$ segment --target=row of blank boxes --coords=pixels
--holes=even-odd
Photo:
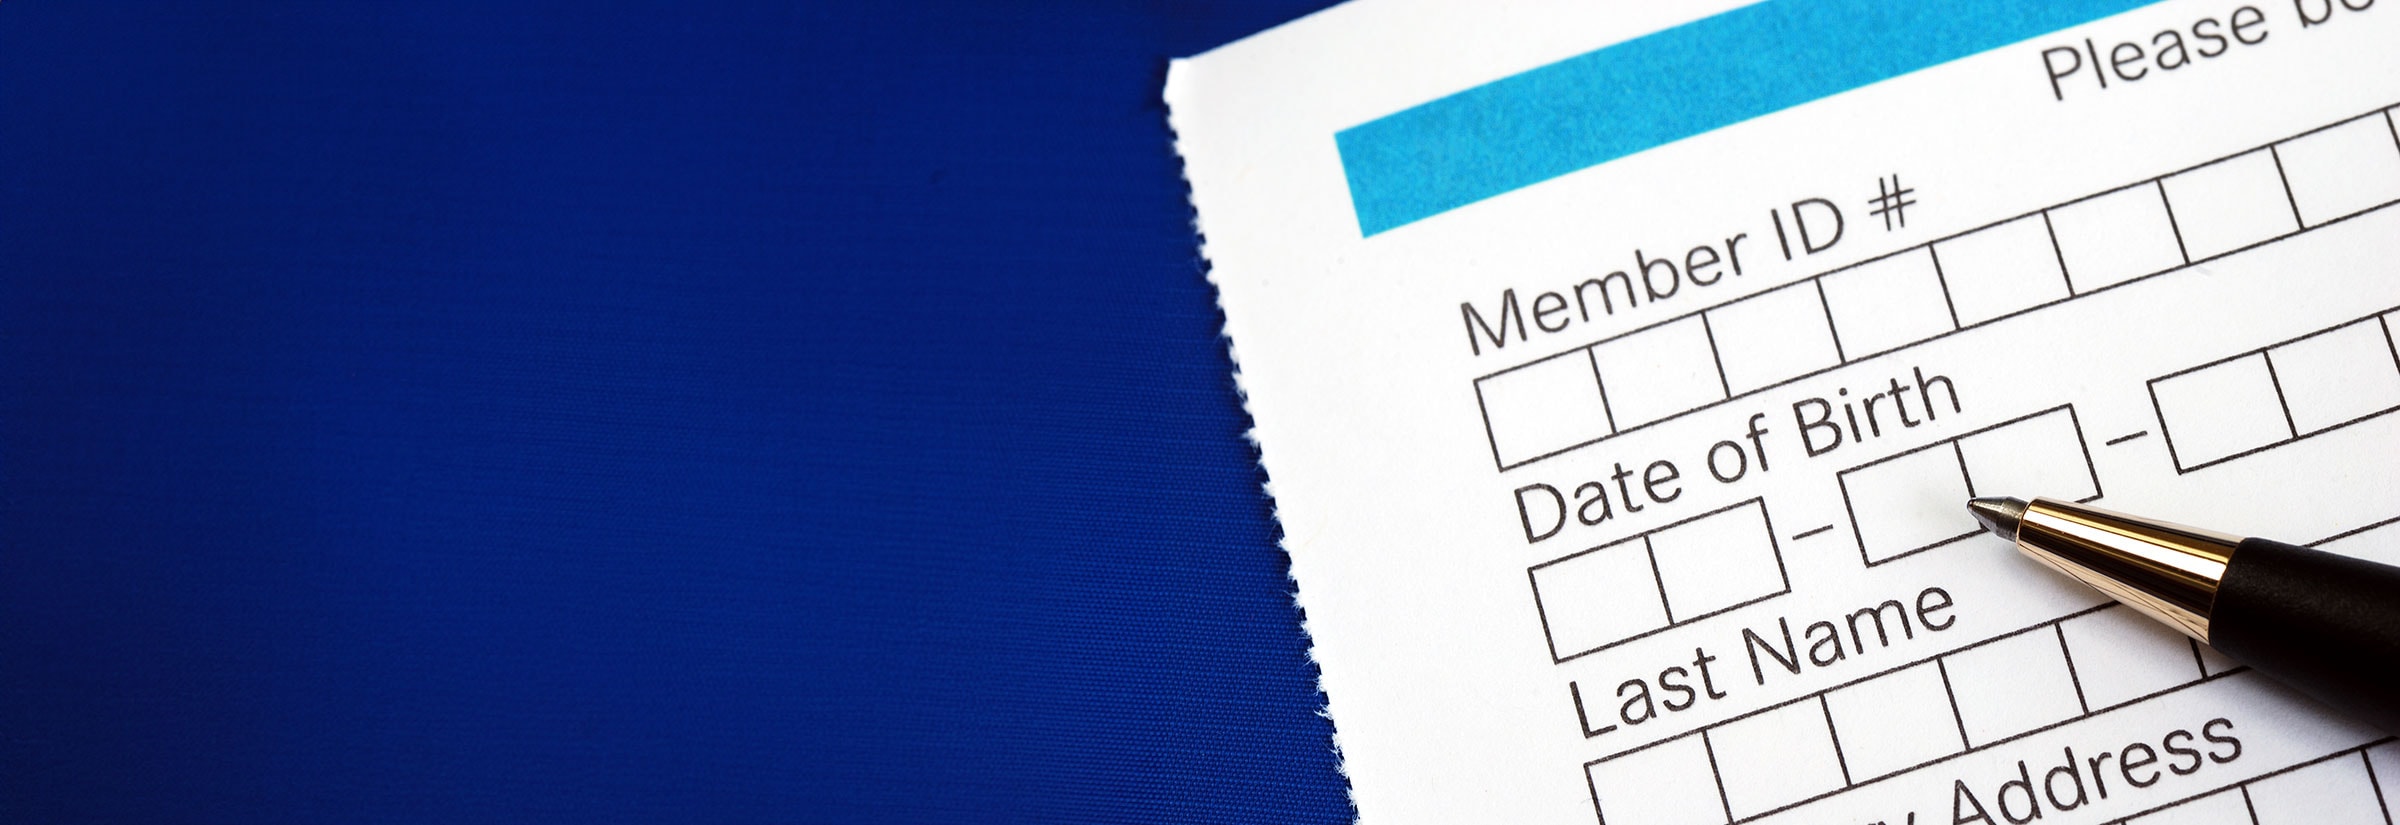
[[[1496,460],[1505,469],[1785,382],[1963,329],[2215,257],[2400,201],[2400,147],[2388,112],[2376,112],[2251,151],[1915,247],[1475,380]]]
[[[1957,329],[1934,257],[1927,247],[1917,248],[1778,288],[1475,381],[1498,463],[1511,467],[1615,434],[1711,406],[1729,398],[1946,334]]]
[[[1957,327],[1931,250],[1918,248],[1782,287],[1596,344],[1583,350],[1478,379],[1476,385],[1499,464],[1508,467],[1719,403],[1729,398],[1956,331]]]
[[[1606,825],[1701,825],[1743,821],[1965,752],[2167,692],[2232,669],[2233,665],[2164,626],[2121,606],[2109,606],[1979,644],[1704,729],[1697,734],[1591,763],[1587,768],[1596,803]],[[1861,616],[1858,630],[1840,629],[1842,643],[1879,644],[1872,617]],[[1896,641],[1901,628],[1885,625]]]
[[[2097,500],[2101,490],[2073,407],[2059,406],[1838,472],[1837,476],[1864,561],[1871,566],[1982,533],[1961,503],[1975,496],[2045,497],[2079,501]]]
[[[2381,793],[2381,787],[2400,773],[2400,743],[2389,742],[2345,751],[2241,783],[2235,786],[2168,805],[2124,820],[2125,825],[2391,825],[2400,814],[2393,803],[2400,796]]]
[[[1562,662],[1673,626],[1790,592],[1788,580],[1762,499],[1750,500],[1533,567],[1528,570],[1536,606],[1555,662]]]
[[[1628,334],[1592,346],[1477,379],[1475,385],[1498,462],[1507,468],[1725,400],[1728,396],[1705,320],[1696,314]]]
[[[2178,471],[2187,472],[2400,409],[2400,354],[2395,354],[2390,316],[2374,316],[2346,323],[2317,333],[2151,380],[2148,385]]]
[[[2388,111],[2378,111],[2167,176],[2047,210],[2067,277],[2077,295],[2195,262],[2207,260],[2400,201],[2400,143]]]

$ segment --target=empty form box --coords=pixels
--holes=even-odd
[[[2059,630],[2071,657],[2085,701],[2095,710],[2111,707],[2196,681],[2204,676],[2188,638],[2165,625],[2122,606],[2113,606],[2059,623]]]
[[[1969,326],[2070,296],[2068,286],[2043,216],[2037,214],[1971,232],[1934,244],[1933,250],[1959,324]]]
[[[2332,759],[2250,782],[2246,787],[2257,825],[2387,825],[2374,782],[2370,778],[2364,753]]]
[[[1681,622],[1686,622],[1790,591],[1777,546],[1761,499],[1752,499],[1529,568],[1534,597],[1555,661],[1566,661]]]
[[[1863,556],[1869,566],[1982,532],[1958,502],[1976,495],[2043,495],[2089,502],[2101,494],[2072,407],[2061,406],[2011,420],[1836,473]]]
[[[1697,409],[1726,398],[1709,335],[1701,317],[1694,315],[1604,342],[1592,347],[1592,354],[1616,429],[1621,431]]]
[[[2081,502],[2095,499],[2101,495],[2080,429],[2071,409],[2062,407],[1957,438],[1970,495],[2040,496]]]
[[[1813,283],[1803,281],[1709,310],[1706,315],[1728,387],[1733,394],[1743,393],[1840,364],[1821,296]]]
[[[2285,415],[2266,357],[2258,352],[2151,381],[2149,388],[2178,471],[2187,471],[2281,442],[2297,435]]]
[[[1707,732],[1732,818],[1747,818],[1842,788],[1846,786],[1827,714],[1818,701],[1802,700],[1728,723]]]
[[[2160,810],[2124,821],[2124,825],[2253,825],[2246,796],[2240,787],[2234,787],[2178,803]]]
[[[2082,715],[2083,708],[2061,639],[2053,627],[2041,627],[1948,655],[1942,661],[1965,735],[1971,746],[1980,746]]]
[[[1762,502],[1754,501],[1654,531],[1647,537],[1671,620],[1686,621],[1788,591],[1785,574]]]
[[[1971,496],[1957,452],[1946,442],[1838,473],[1837,477],[1852,517],[1854,530],[1866,563],[1870,566],[1933,546],[1973,535],[1981,530],[1960,504]]]
[[[2396,363],[2380,319],[2370,318],[2315,335],[2276,346],[2267,351],[2285,405],[2296,433],[2306,435],[2400,408],[2400,363]]]
[[[1935,759],[1962,752],[1965,748],[1939,667],[1928,661],[1829,692],[1824,697],[1852,782],[1862,782],[1902,771]]]
[[[2146,182],[2047,210],[2046,214],[2069,280],[2077,293],[2088,292],[2179,267],[2186,263],[2161,187]]]
[[[1585,769],[1601,820],[1610,825],[1722,825],[1730,819],[1719,796],[1705,735],[1689,735],[1591,764]]]
[[[2299,228],[2275,158],[2269,150],[2256,150],[2164,178],[2161,183],[2189,260],[2199,261],[2295,232]]]
[[[2380,785],[2387,785],[2400,780],[2400,741],[2388,741],[2365,749],[2365,753],[2372,775]],[[2400,792],[2384,795],[2386,814],[2395,818],[2389,821],[2400,821]]]
[[[1922,246],[1826,275],[1819,279],[1844,361],[1855,361],[1956,330],[1944,289],[1928,248]]]
[[[2296,206],[2304,224],[2311,227],[2400,200],[2400,148],[2383,113],[2375,113],[2278,144],[2276,150]]]
[[[1637,537],[1605,545],[1532,568],[1530,574],[1536,602],[1555,660],[1563,661],[1666,626],[1668,622],[1645,539]]]
[[[1587,352],[1579,350],[1478,380],[1475,384],[1498,460],[1504,465],[1511,465],[1609,435],[1610,429],[1598,380]]]

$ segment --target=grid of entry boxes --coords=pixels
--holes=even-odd
[[[2392,330],[2400,311],[2386,311],[2150,380],[2148,387],[2177,470],[2184,473],[2262,451],[2400,410],[2400,354]]]
[[[1604,825],[1721,825],[1744,822],[1936,762],[2177,690],[2236,670],[2235,665],[2163,625],[2113,603],[1882,672],[1651,745],[1586,763],[1596,811]],[[1841,644],[1879,647],[1876,620],[1896,644],[1904,633],[1925,634],[1888,607],[1875,616],[1852,616],[1836,622]],[[1813,647],[1803,640],[1793,649],[1796,656],[1810,656]]]
[[[2240,669],[2233,662],[2120,604],[2092,608],[1924,660],[1915,661],[1654,744],[1585,763],[1596,807],[1604,825],[1722,825],[1750,820],[1971,751],[2156,697]],[[2367,770],[2400,778],[2400,743],[2387,740],[2366,750],[2372,766],[2329,757],[2264,775],[2224,790],[2238,795],[2232,805],[2210,793],[2121,819],[2127,823],[2201,822],[2229,825],[2388,825],[2382,800]],[[2400,518],[2390,518],[2310,543],[2313,547],[2388,563],[2400,563]],[[1841,618],[1836,631],[1853,654],[1882,643],[1873,622],[1880,617],[1883,636],[1900,642],[1925,628],[1897,624],[1900,614],[1886,606],[1879,617],[1858,615]],[[2255,819],[2219,813],[2238,812],[2244,799],[2255,804]],[[1796,641],[1793,655],[1808,655],[1814,645]]]
[[[2101,488],[2073,406],[2061,405],[1837,472],[1837,477],[1864,562],[1870,567],[1983,533],[1959,502],[1978,496],[2042,496],[2088,503],[2101,497]]]
[[[1582,348],[1482,376],[1474,381],[1496,463],[1503,471],[1755,392],[1966,329],[2250,248],[2400,201],[2400,136],[2389,110],[2379,110],[2184,170],[2036,211],[1606,339]]]
[[[1563,662],[1681,624],[1788,593],[1789,581],[1763,500],[1755,498],[1656,529],[1533,566],[1528,571],[1537,608],[1554,662]]]

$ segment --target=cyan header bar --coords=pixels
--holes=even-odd
[[[2155,0],[1770,0],[1608,47],[1460,92],[1335,134],[1362,234],[1369,236],[1477,201],[1670,142],[1844,91],[2142,6]]]

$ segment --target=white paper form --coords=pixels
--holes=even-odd
[[[1969,495],[2051,496],[2400,562],[2400,206],[2400,8],[2339,0],[1877,4],[1849,0],[1682,3],[1360,0],[1173,65],[1165,91],[1355,802],[1365,823],[1502,821],[1566,823],[2391,822],[2400,749],[1974,533]]]

